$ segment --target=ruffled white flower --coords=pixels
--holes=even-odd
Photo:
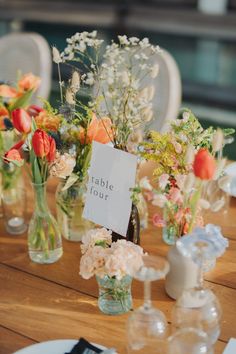
[[[75,158],[70,155],[71,154],[66,153],[62,155],[61,156],[59,152],[56,152],[56,157],[52,164],[50,164],[49,169],[50,175],[56,177],[65,179],[67,177],[71,175],[74,168],[76,164],[76,162]]]

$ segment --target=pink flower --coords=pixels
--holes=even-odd
[[[165,189],[165,188],[169,182],[169,175],[167,174],[162,174],[159,178],[159,186],[161,189]]]
[[[183,201],[183,195],[182,197],[181,192],[178,188],[172,187],[169,192],[169,200],[170,200],[174,203],[182,203]]]
[[[158,227],[162,227],[166,226],[164,219],[158,214],[156,214],[158,213],[154,214],[152,219],[153,223],[154,226]]]
[[[167,199],[165,195],[161,194],[157,194],[155,195],[154,196],[152,202],[152,204],[161,208],[163,208],[165,205],[167,201]]]

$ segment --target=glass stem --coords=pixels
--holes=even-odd
[[[147,310],[151,308],[151,285],[150,281],[144,281],[144,309]]]
[[[198,286],[201,290],[202,289],[204,284],[203,271],[203,262],[201,261],[198,267]]]

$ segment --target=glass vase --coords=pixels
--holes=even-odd
[[[34,212],[29,224],[28,235],[28,240],[29,256],[32,261],[38,263],[44,264],[54,263],[61,257],[63,252],[62,247],[61,233],[60,232],[59,227],[55,219],[52,215],[48,207],[46,196],[46,183],[41,184],[32,184],[33,186],[35,198],[35,203]]]
[[[20,168],[15,166],[11,163],[3,163],[2,168],[2,184],[1,189],[3,214],[4,218],[4,222],[6,230],[10,234],[16,235],[24,233],[27,229],[26,220],[26,196],[25,187]]]
[[[82,218],[83,208],[84,208],[86,187],[84,183],[77,182],[68,188],[64,190],[65,181],[61,181],[58,186],[56,193],[57,214],[57,218],[60,230],[65,239],[72,241],[81,241],[82,237],[86,232],[94,227],[94,225],[92,222]]]
[[[126,237],[124,237],[121,235],[113,231],[112,234],[112,242],[116,242],[119,239],[125,239],[136,244],[140,244],[140,221],[138,209],[136,205],[132,204],[131,212],[128,227]]]
[[[128,276],[129,275],[124,276],[120,281],[114,277],[110,277],[106,275],[102,278],[96,277],[98,283],[99,289],[99,293],[98,304],[99,308],[103,313],[111,315],[116,315],[125,313],[129,311],[132,307],[131,285],[132,281],[132,277]]]
[[[174,217],[174,213],[172,209],[166,206],[165,206],[163,210],[163,218],[165,225],[163,228],[162,233],[162,237],[164,242],[169,245],[174,245],[179,235],[180,231],[180,225],[175,221]]]

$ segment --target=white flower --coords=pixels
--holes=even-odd
[[[160,189],[164,190],[167,185],[169,182],[169,175],[167,174],[162,174],[159,178],[158,184],[159,184]]]
[[[154,99],[155,89],[154,85],[151,85],[147,87],[147,96],[149,101],[152,101],[153,97]]]
[[[126,70],[121,73],[121,78],[122,82],[126,85],[129,85],[130,81],[128,72]]]
[[[107,246],[111,244],[112,240],[111,231],[106,229],[107,228],[95,228],[97,229],[92,229],[87,232],[82,238],[81,251],[84,254],[89,248],[93,248],[97,243],[97,245],[101,245],[101,244],[106,247]]]
[[[190,117],[190,113],[185,111],[185,113],[184,111],[182,115],[184,122],[187,122],[188,121]]]
[[[224,144],[224,135],[222,130],[218,128],[214,134],[212,138],[212,147],[214,152],[217,152],[221,150]]]
[[[71,84],[71,90],[74,94],[75,93],[79,90],[80,86],[80,76],[78,72],[76,71],[74,71],[72,75]]]
[[[67,177],[71,175],[74,168],[76,164],[75,158],[71,156],[72,155],[66,153],[62,155],[61,156],[59,152],[56,152],[56,157],[52,164],[50,165],[49,169],[50,175],[56,177],[65,179]]]
[[[160,194],[156,194],[158,195],[154,195],[152,202],[153,205],[162,208],[164,207],[167,201],[167,199],[164,195]]]
[[[87,78],[84,80],[85,84],[90,85],[90,86],[94,84],[94,82],[95,82],[93,73],[89,72],[88,74],[87,72]]]
[[[189,165],[193,163],[195,155],[195,150],[193,146],[192,145],[188,145],[185,157],[185,161],[187,165]]]
[[[62,61],[62,59],[60,53],[57,48],[53,46],[52,49],[53,61],[57,64],[61,63]]]
[[[159,72],[159,64],[157,63],[155,64],[154,64],[151,70],[150,74],[153,79],[155,79],[157,76]]]
[[[118,38],[120,42],[121,45],[129,45],[129,40],[128,40],[126,35],[120,36],[119,34]]]
[[[185,193],[190,193],[192,191],[195,181],[195,177],[193,173],[189,173],[186,177],[184,182],[184,186],[183,189]]]
[[[153,189],[147,176],[146,176],[142,178],[141,178],[139,182],[139,184],[140,188],[150,191],[154,190]]]

